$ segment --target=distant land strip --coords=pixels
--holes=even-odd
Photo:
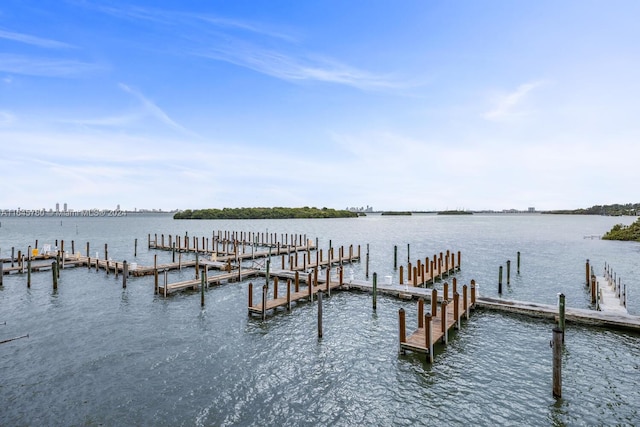
[[[381,213],[381,215],[396,216],[408,216],[412,215],[412,212],[408,211],[385,211]]]
[[[440,211],[436,214],[441,215],[472,215],[473,213],[472,211],[460,210],[446,210],[444,211]]]
[[[292,208],[284,207],[254,207],[252,208],[234,208],[212,209],[186,210],[178,212],[174,215],[173,219],[295,219],[324,218],[349,218],[361,216],[363,214],[346,210],[337,210],[324,207],[321,209],[313,207]]]
[[[634,216],[640,214],[640,203],[628,203],[626,204],[596,205],[586,209],[564,210],[554,210],[541,212],[548,214],[565,214],[588,215],[622,216],[627,216],[629,215]]]

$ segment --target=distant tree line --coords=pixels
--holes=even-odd
[[[381,215],[396,216],[411,216],[412,214],[412,212],[408,211],[385,211],[381,213]]]
[[[629,203],[627,204],[597,205],[584,209],[583,208],[574,210],[556,210],[543,212],[543,213],[554,214],[566,214],[589,215],[619,216],[625,216],[629,215],[634,216],[640,214],[640,203]]]
[[[186,210],[176,213],[173,218],[176,219],[286,219],[299,218],[303,219],[310,218],[344,218],[359,217],[358,213],[345,210],[337,210],[324,207],[321,209],[313,207],[292,208],[282,207],[275,207],[271,208],[263,207],[255,207],[251,208],[234,208],[212,209]]]
[[[614,225],[612,229],[603,236],[602,239],[609,240],[636,241],[640,242],[640,218],[628,226],[620,224]]]

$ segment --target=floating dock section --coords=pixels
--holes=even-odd
[[[449,295],[447,282],[445,284],[441,298],[440,308],[438,309],[438,291],[433,288],[430,302],[431,308],[429,313],[424,314],[424,299],[420,298],[418,302],[418,327],[412,334],[406,337],[405,311],[402,307],[399,311],[399,345],[401,353],[405,353],[407,350],[426,354],[428,362],[433,363],[434,353],[434,344],[438,342],[448,344],[448,333],[451,328],[459,329],[462,317],[469,318],[470,311],[475,305],[475,283],[472,281],[470,293],[467,285],[463,285],[463,295],[459,294],[455,286],[451,295]]]

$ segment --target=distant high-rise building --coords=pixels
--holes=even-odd
[[[63,208],[64,212],[67,212],[67,203],[64,203]]]
[[[120,204],[117,204],[117,206],[116,210],[119,211],[120,211]]]
[[[55,211],[58,212],[60,211],[60,207],[59,203],[56,203],[55,207]]]

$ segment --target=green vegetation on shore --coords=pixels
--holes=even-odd
[[[620,224],[614,225],[612,229],[605,234],[601,239],[608,240],[637,241],[640,242],[640,218],[635,221],[635,222],[628,226]]]
[[[621,216],[632,215],[638,215],[640,212],[640,203],[629,203],[627,204],[597,205],[585,209],[565,210],[556,210],[543,212],[543,213],[554,214],[566,214],[589,215]]]
[[[176,213],[173,218],[176,219],[273,219],[312,218],[345,218],[358,217],[358,213],[345,210],[338,210],[326,208],[319,209],[314,207],[291,208],[281,207],[265,208],[267,207],[255,207],[253,208],[234,208],[212,209],[186,210]]]
[[[381,215],[392,216],[409,216],[413,214],[409,211],[385,211],[381,213]]]

